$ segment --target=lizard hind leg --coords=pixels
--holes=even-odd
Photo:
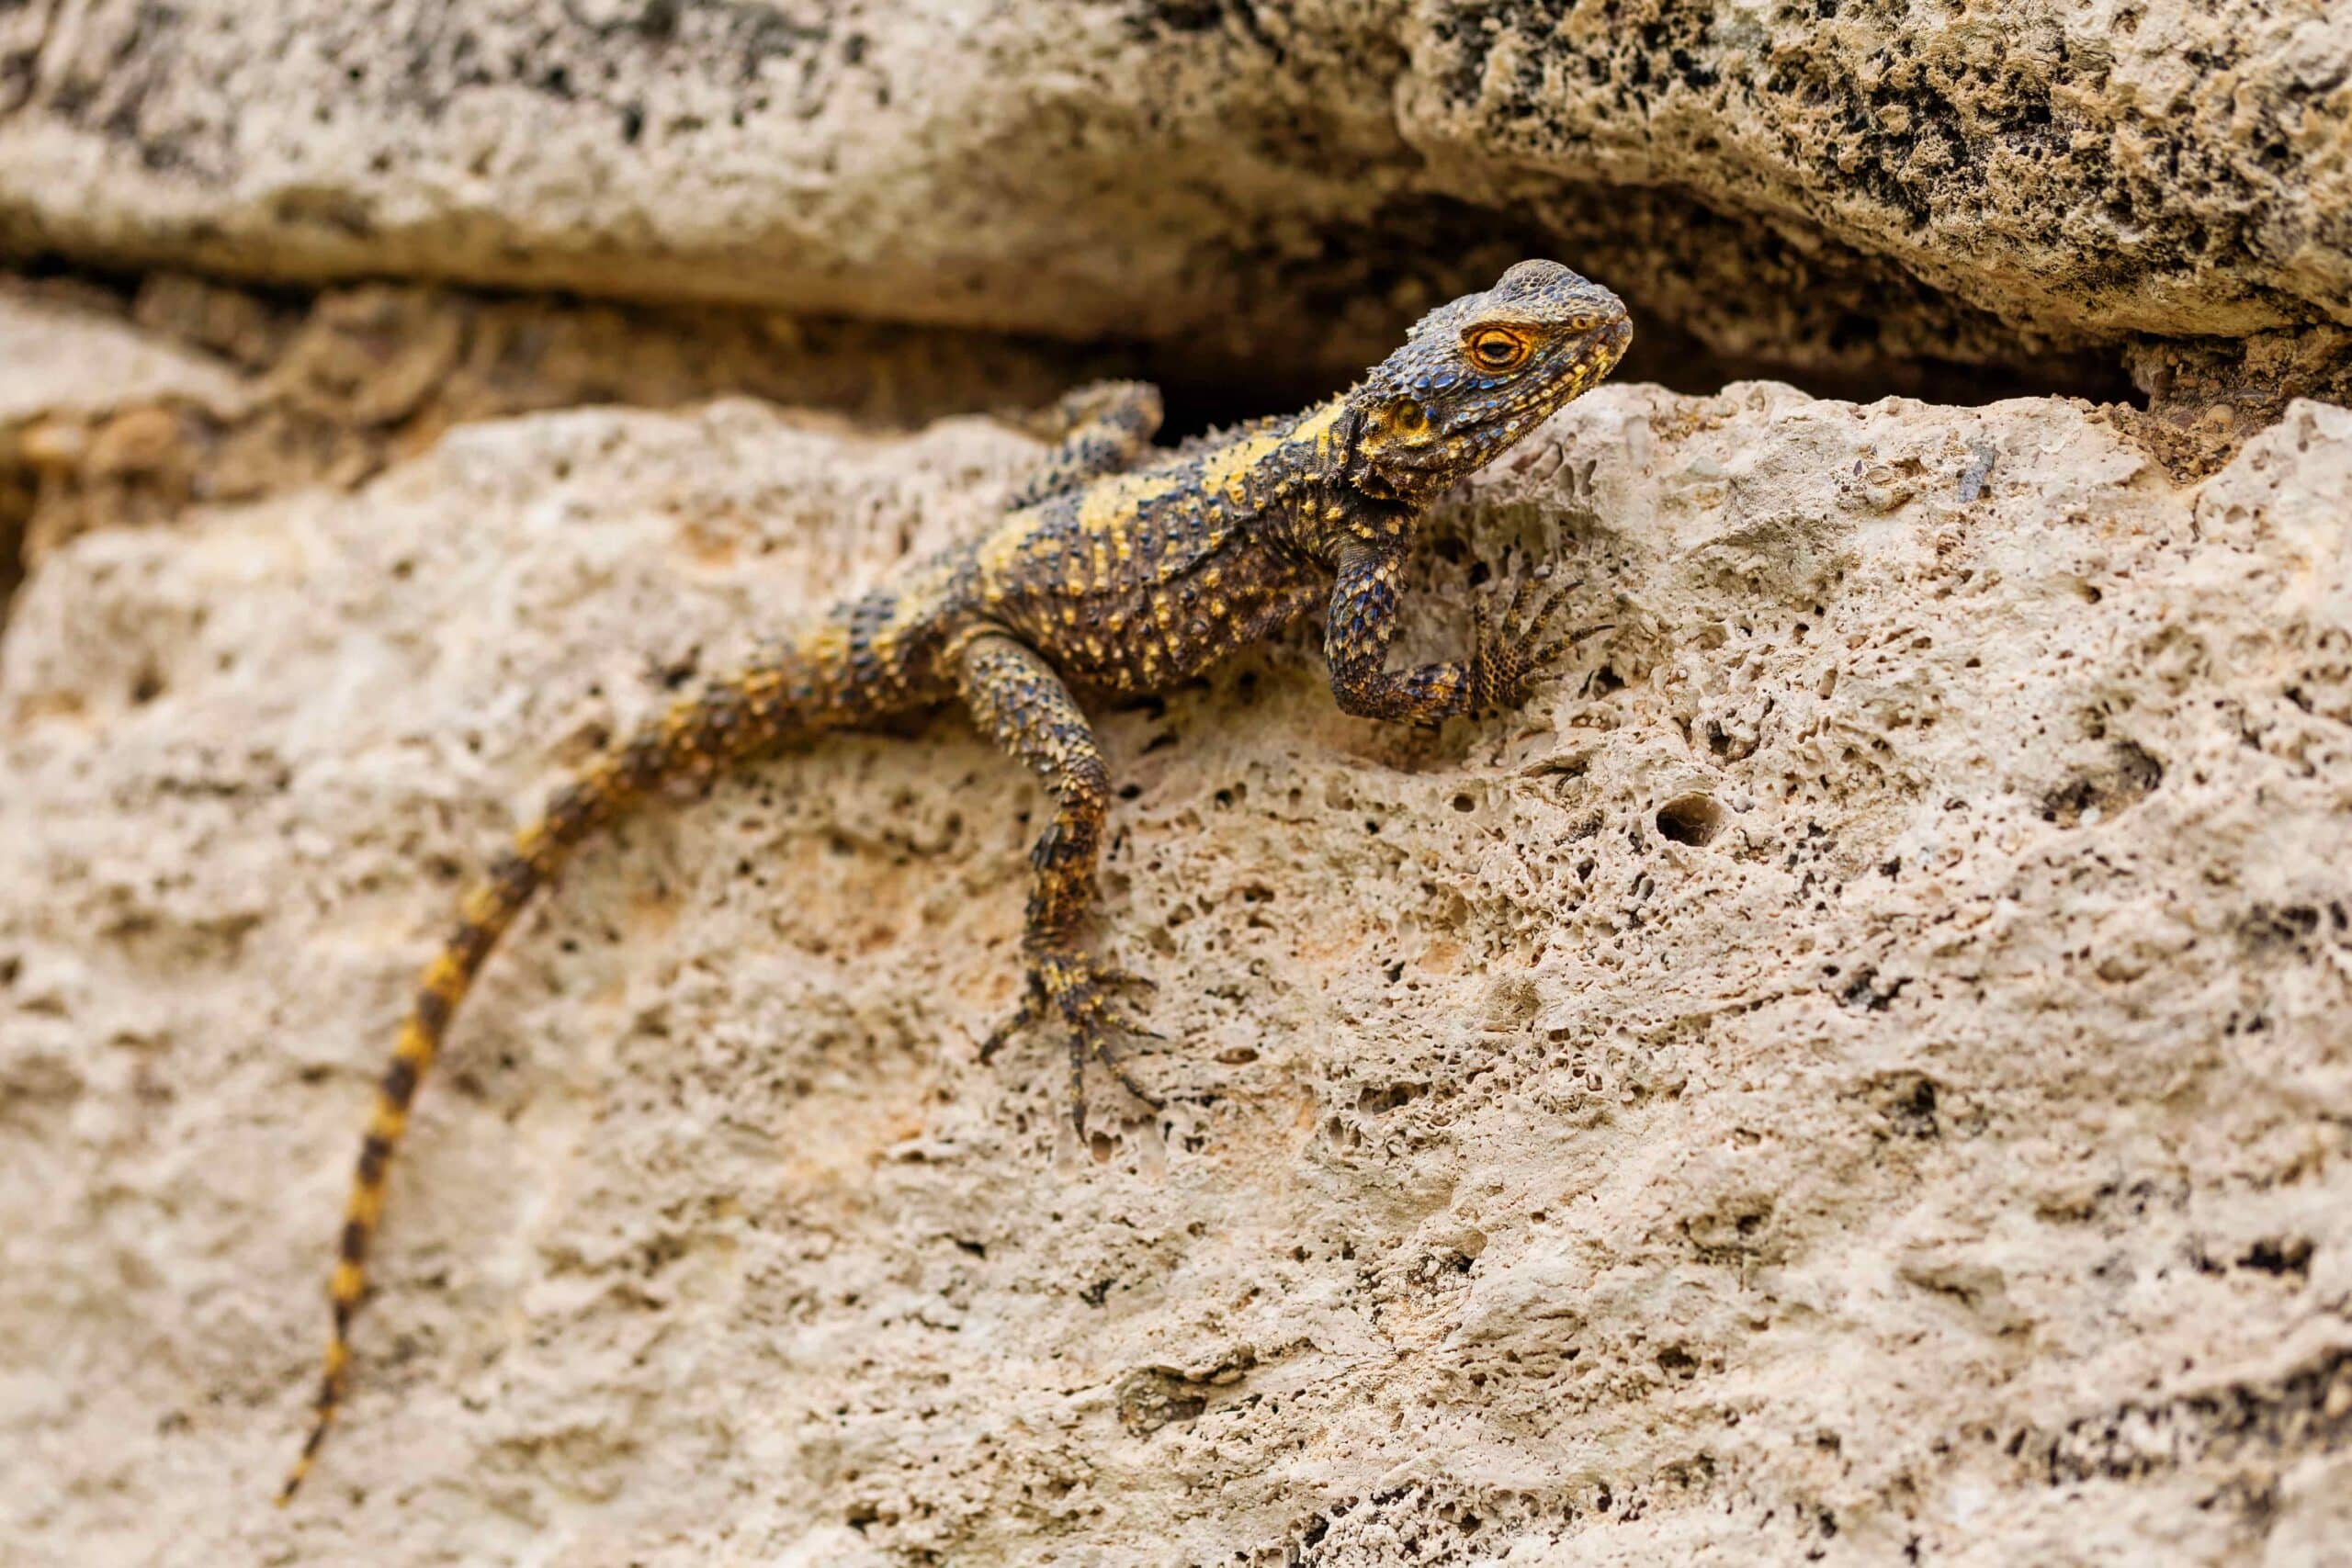
[[[1008,501],[1008,510],[1016,510],[1080,488],[1094,480],[1129,468],[1144,456],[1162,422],[1161,393],[1148,382],[1106,381],[1080,387],[1037,414],[1018,422],[1023,429],[1056,444]]]
[[[1070,1032],[1070,1113],[1081,1137],[1085,1132],[1084,1068],[1098,1062],[1140,1100],[1160,1103],[1127,1069],[1119,1054],[1121,1036],[1158,1037],[1136,1023],[1115,1002],[1118,991],[1150,986],[1146,978],[1117,967],[1084,950],[1080,931],[1099,903],[1094,874],[1109,797],[1108,770],[1091,728],[1061,679],[1040,656],[1004,633],[987,632],[971,638],[958,659],[959,693],[978,727],[1039,777],[1055,799],[1055,814],[1032,848],[1033,885],[1023,942],[1029,970],[1024,998],[1011,1020],[982,1044],[983,1060],[992,1056],[1012,1035],[1039,1022],[1057,1018]]]

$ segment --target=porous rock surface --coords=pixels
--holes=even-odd
[[[1105,873],[1113,951],[1156,975],[1158,1116],[1098,1088],[1095,1136],[1070,1133],[1053,1041],[975,1055],[1012,999],[1033,786],[952,721],[755,767],[591,849],[493,963],[418,1111],[361,1329],[355,1398],[297,1508],[267,1507],[313,1380],[332,1232],[374,1072],[458,881],[558,770],[771,624],[978,522],[1035,448],[975,419],[882,439],[730,400],[678,411],[584,410],[460,425],[354,492],[307,488],[62,541],[19,591],[0,666],[0,1537],[11,1562],[2143,1563],[2339,1562],[2352,1504],[2352,412],[2303,401],[2194,486],[2082,404],[1841,405],[1758,382],[1700,400],[1621,384],[1587,397],[1441,509],[1415,594],[1415,652],[1455,649],[1485,562],[1554,560],[1591,637],[1523,713],[1417,733],[1338,715],[1309,635],[1254,653],[1198,688],[1099,717],[1122,789]]]
[[[265,295],[182,275],[153,274],[122,295],[74,281],[0,278],[0,600],[19,558],[33,563],[85,528],[172,521],[190,503],[247,501],[311,483],[352,487],[461,422],[604,400],[660,409],[735,392],[763,396],[887,427],[971,408],[1036,406],[1105,361],[1101,354],[976,333],[898,331],[877,324],[703,308],[645,309],[467,294],[418,285],[363,285],[298,299]]]
[[[940,7],[897,0],[501,0],[454,8],[427,0],[28,0],[0,9],[0,248],[117,265],[175,265],[274,279],[404,276],[761,304],[1073,336],[1145,338],[1227,367],[1354,368],[1412,313],[1524,254],[1557,254],[1628,294],[1655,347],[1670,330],[1724,357],[1832,371],[1931,359],[2017,365],[2155,336],[2231,335],[2352,318],[2352,25],[2305,0],[1741,4],[1409,0],[1141,0]]]

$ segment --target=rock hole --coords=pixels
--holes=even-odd
[[[2238,1267],[2281,1277],[2308,1278],[2315,1245],[2307,1237],[2291,1237],[2282,1240],[2267,1238],[2258,1240],[2237,1261]]]
[[[1703,795],[1694,794],[1675,797],[1658,809],[1655,823],[1659,833],[1669,841],[1694,846],[1703,846],[1718,836],[1724,823],[1724,811],[1714,800]]]
[[[2143,748],[2127,739],[2115,745],[2105,761],[2086,770],[2042,799],[2042,819],[2068,828],[2104,819],[2146,797],[2161,785],[2165,771],[2160,761]]]
[[[1384,1086],[1364,1088],[1359,1094],[1357,1109],[1361,1113],[1376,1116],[1400,1108],[1426,1093],[1427,1085],[1398,1083]]]

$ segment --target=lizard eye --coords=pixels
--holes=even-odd
[[[1429,428],[1428,412],[1418,402],[1403,400],[1391,410],[1390,422],[1397,433],[1409,436],[1420,434]]]
[[[1526,359],[1530,350],[1529,343],[1517,333],[1498,327],[1479,329],[1469,336],[1466,346],[1471,358],[1481,369],[1496,372],[1507,371],[1515,368]]]

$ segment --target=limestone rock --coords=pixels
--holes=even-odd
[[[1950,362],[2057,366],[2141,336],[2224,335],[2352,319],[2352,29],[2333,11],[2278,0],[2084,6],[2004,0],[1926,9],[1878,0],[1787,6],[1306,0],[1286,6],[1170,0],[957,8],[819,0],[497,0],[461,6],[399,0],[359,8],[330,0],[38,0],[0,12],[0,246],[117,265],[174,265],[277,279],[404,276],[769,305],[1084,338],[1132,337],[1262,377],[1351,373],[1417,310],[1525,254],[1556,254],[1622,289],[1668,368],[1693,349],[1824,372]]]
[[[761,766],[614,834],[518,929],[462,1021],[401,1167],[348,1416],[295,1511],[266,1507],[311,1382],[330,1236],[373,1074],[457,880],[558,768],[770,624],[978,521],[1033,448],[974,420],[891,440],[816,426],[739,400],[673,412],[583,410],[458,426],[352,493],[308,488],[63,542],[22,587],[0,660],[0,1538],[12,1562],[2326,1562],[2342,1541],[2352,1445],[2352,412],[2301,401],[2209,479],[2183,486],[2104,417],[2066,400],[1851,406],[1751,383],[1707,399],[1603,388],[1442,510],[1415,592],[1419,652],[1456,646],[1485,563],[1556,561],[1592,634],[1524,713],[1421,734],[1338,715],[1304,634],[1165,701],[1100,716],[1123,793],[1106,873],[1114,951],[1157,975],[1163,1117],[1098,1096],[1099,1136],[1073,1143],[1050,1041],[979,1066],[974,1045],[1012,1000],[1031,785],[952,722]]]
[[[1035,407],[1078,379],[1119,365],[1110,355],[971,332],[903,333],[868,323],[707,308],[650,309],[471,295],[420,286],[363,285],[290,301],[169,274],[145,278],[127,300],[88,287],[0,279],[0,619],[17,570],[87,528],[171,521],[191,503],[244,501],[321,482],[349,488],[466,420],[606,400],[660,409],[733,392],[766,396],[886,426],[976,408]]]

